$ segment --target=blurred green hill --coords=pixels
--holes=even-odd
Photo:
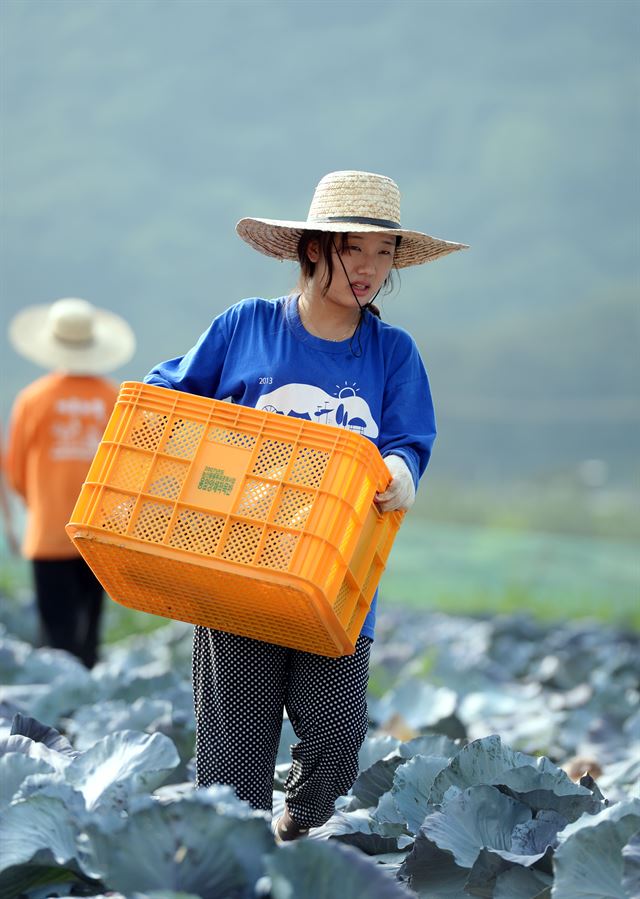
[[[243,214],[303,219],[316,181],[328,170],[358,168],[390,174],[402,188],[404,225],[472,245],[469,251],[400,275],[401,290],[383,300],[384,317],[411,330],[422,349],[432,381],[440,432],[430,475],[434,498],[440,488],[505,490],[519,484],[552,491],[599,471],[597,486],[628,494],[637,489],[640,412],[638,401],[638,105],[640,6],[620,0],[545,3],[462,0],[455,2],[208,2],[204,0],[5,0],[0,7],[1,112],[0,327],[22,306],[77,294],[128,316],[139,337],[139,354],[115,379],[141,378],[156,361],[185,351],[218,311],[243,296],[283,294],[295,284],[295,269],[257,255],[234,236],[234,224]],[[5,422],[16,391],[39,373],[17,357],[4,340],[0,412]]]

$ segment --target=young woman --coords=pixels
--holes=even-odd
[[[365,172],[349,171],[327,174],[317,186],[306,221],[245,218],[236,225],[239,236],[262,254],[300,261],[300,285],[293,294],[275,299],[248,299],[235,304],[217,317],[187,354],[154,367],[146,382],[359,431],[377,444],[392,477],[389,488],[375,498],[381,510],[408,509],[414,502],[416,486],[428,463],[436,431],[428,379],[416,345],[407,332],[382,322],[373,301],[390,283],[392,269],[424,263],[465,247],[400,227],[400,191],[390,178]],[[333,813],[336,798],[350,789],[358,773],[358,752],[367,730],[366,697],[369,655],[375,624],[375,599],[352,656],[328,658],[196,626],[193,657],[197,785],[229,784],[256,808],[271,811],[274,769],[285,708],[299,741],[292,749],[293,761],[285,787],[285,813],[276,824],[276,838],[289,841],[326,822]]]

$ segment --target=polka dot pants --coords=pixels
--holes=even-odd
[[[333,815],[335,800],[349,790],[358,775],[358,752],[367,732],[366,697],[371,640],[361,635],[353,655],[333,659],[197,626],[194,631],[193,680],[196,727],[196,786],[207,786],[216,783],[233,785],[239,797],[250,802],[254,808],[272,811],[273,781],[284,708],[299,740],[292,748],[292,764],[285,786],[286,801],[292,817],[302,826],[320,826]]]

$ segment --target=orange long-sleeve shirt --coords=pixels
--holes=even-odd
[[[22,549],[24,556],[30,559],[51,559],[72,558],[78,555],[64,528],[69,519],[92,460],[117,397],[117,386],[105,378],[51,373],[38,379],[18,394],[12,412],[4,462],[8,484],[24,499],[27,509],[27,523]]]

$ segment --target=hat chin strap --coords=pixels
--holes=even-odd
[[[382,285],[378,289],[373,297],[366,304],[362,305],[354,291],[347,272],[335,242],[334,235],[331,236],[332,244],[338,258],[348,284],[359,309],[359,319],[353,334],[350,339],[350,348],[353,355],[357,357],[362,356],[362,346],[360,338],[360,328],[363,321],[365,311],[373,304],[381,289]],[[355,351],[352,342],[357,335],[358,351]],[[343,216],[342,220],[346,220]]]

